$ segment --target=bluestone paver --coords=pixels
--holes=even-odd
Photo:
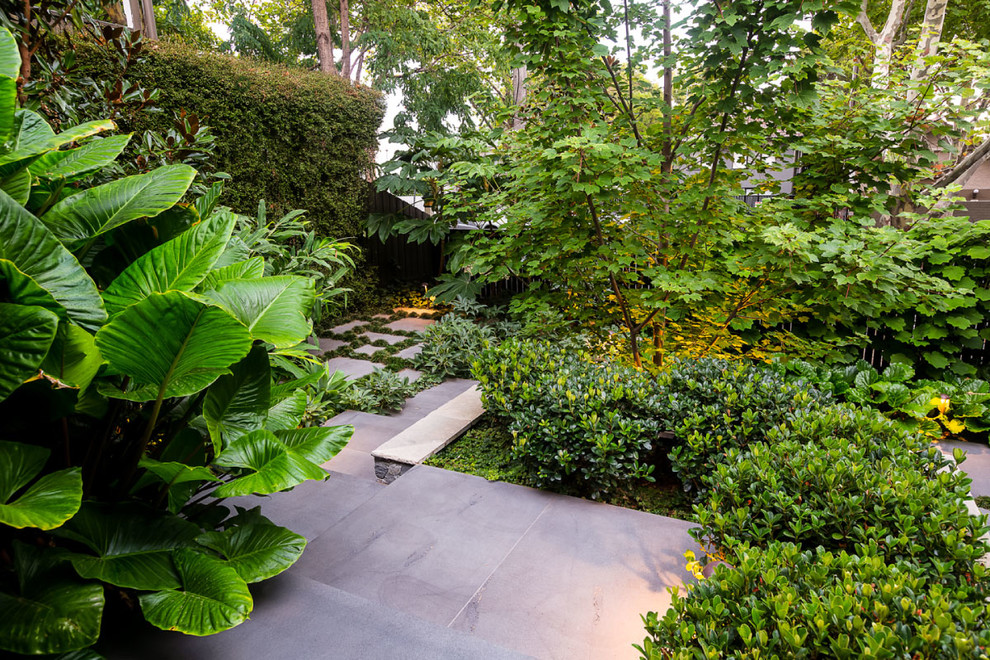
[[[438,408],[373,451],[372,455],[378,458],[408,464],[418,464],[431,456],[464,433],[484,412],[478,388],[474,386]]]
[[[354,320],[331,328],[331,332],[338,334],[340,334],[368,325],[368,322],[360,320]]]
[[[423,348],[423,344],[415,344],[397,352],[394,356],[404,359],[412,360],[422,352]]]
[[[391,322],[385,326],[393,330],[417,332],[423,331],[436,321],[432,319],[428,319],[411,317],[408,317]]]
[[[318,346],[309,351],[315,355],[321,355],[324,353],[331,352],[343,346],[347,345],[347,342],[339,340],[327,338],[319,338],[318,342]]]
[[[369,343],[382,340],[391,345],[397,344],[404,341],[409,338],[403,336],[372,332],[367,332],[362,335]]]
[[[979,443],[949,440],[943,440],[938,443],[943,452],[951,456],[954,448],[962,449],[966,454],[966,460],[960,465],[960,469],[967,473],[972,480],[971,489],[972,496],[990,496],[990,447]]]
[[[350,380],[362,377],[371,373],[375,370],[384,368],[384,365],[370,361],[344,357],[337,357],[326,361],[331,373],[338,370],[344,372]]]

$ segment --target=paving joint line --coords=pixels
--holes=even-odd
[[[498,563],[486,577],[478,588],[467,600],[460,610],[454,616],[445,628],[450,628],[453,624],[468,607],[478,594],[482,592],[495,573],[500,568],[515,549],[536,523],[541,519],[545,512],[549,509],[553,502],[548,502],[541,511],[534,519],[509,550],[505,554]]]

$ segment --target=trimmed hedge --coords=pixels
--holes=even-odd
[[[384,99],[379,93],[363,86],[354,86],[338,77],[204,51],[184,44],[160,42],[147,49],[145,60],[128,71],[128,79],[145,87],[160,89],[159,113],[140,113],[135,126],[120,126],[125,130],[166,130],[171,126],[173,111],[195,112],[216,136],[217,167],[234,178],[225,188],[223,203],[242,213],[251,214],[263,198],[274,217],[295,209],[305,209],[318,234],[334,238],[361,237],[369,186],[364,177],[377,145],[377,132],[384,114]],[[77,55],[83,69],[95,77],[108,72],[111,63],[99,48],[81,48]]]

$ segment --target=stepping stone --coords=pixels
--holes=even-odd
[[[394,309],[395,312],[400,313],[410,314],[425,315],[431,316],[436,313],[436,310],[425,308],[403,307],[399,307]]]
[[[387,319],[391,318],[391,315],[382,313],[383,314],[377,314],[373,316],[373,318],[378,319]]]
[[[422,372],[412,369],[403,369],[398,372],[398,376],[402,378],[406,378],[411,383],[418,381],[422,375]]]
[[[371,356],[379,351],[388,350],[384,348],[369,345],[365,345],[358,348],[353,352]]]
[[[378,369],[383,369],[384,365],[366,360],[343,357],[336,357],[327,361],[327,365],[331,373],[335,371],[340,371],[344,372],[348,379],[356,379],[367,375]]]
[[[378,459],[410,465],[421,463],[461,435],[480,418],[484,411],[480,397],[480,390],[475,386],[438,408],[372,452],[372,456]]]
[[[343,346],[347,345],[347,342],[339,340],[327,338],[320,338],[319,340],[318,348],[311,349],[309,352],[317,356],[325,353],[334,351]]]
[[[419,318],[408,317],[391,322],[385,326],[393,330],[420,332],[424,331],[428,327],[436,322],[435,320]]]
[[[331,332],[339,334],[347,332],[356,328],[368,325],[368,322],[360,320],[356,320],[331,328]]]
[[[415,344],[396,353],[395,356],[404,359],[413,359],[421,353],[423,349],[423,344]]]
[[[369,343],[381,340],[383,340],[389,344],[392,345],[405,341],[408,337],[372,332],[367,332],[362,335],[362,338],[366,339]]]

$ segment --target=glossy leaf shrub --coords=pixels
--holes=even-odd
[[[416,367],[440,378],[456,377],[467,378],[471,376],[471,364],[491,342],[495,341],[495,335],[491,328],[460,316],[449,314],[425,329],[423,348],[414,361]]]
[[[972,574],[973,586],[954,590],[931,580],[923,569],[909,562],[886,563],[874,544],[859,554],[824,550],[806,550],[794,544],[774,542],[766,548],[737,547],[728,559],[731,566],[716,566],[713,576],[692,586],[687,595],[675,594],[670,610],[662,617],[653,612],[644,617],[648,636],[638,648],[646,660],[721,658],[952,658],[986,658],[990,639],[990,606],[986,602],[985,569],[978,565]]]
[[[762,546],[778,541],[794,542],[804,549],[824,548],[828,550],[855,552],[867,546],[890,562],[910,561],[920,566],[932,581],[965,585],[988,546],[976,541],[985,529],[979,520],[970,516],[966,504],[971,480],[925,438],[906,433],[874,411],[835,407],[804,414],[770,432],[766,442],[751,444],[746,450],[730,449],[725,461],[704,480],[709,491],[705,503],[694,508],[700,528],[693,532],[708,547],[724,551],[741,542]]]
[[[662,428],[659,415],[663,403],[655,383],[644,372],[605,361],[597,362],[577,345],[510,339],[484,351],[473,366],[474,377],[479,380],[486,409],[506,421],[513,436],[512,455],[534,486],[595,497],[623,487],[640,478],[650,479],[653,470],[650,454]]]
[[[766,366],[719,359],[707,359],[677,361],[658,377],[657,387],[663,392],[664,404],[662,413],[666,429],[676,435],[675,445],[670,454],[672,466],[687,490],[697,491],[704,487],[704,476],[710,474],[732,448],[738,449],[765,438],[770,429],[803,411],[832,401],[831,396],[801,382],[790,382],[775,370]]]

